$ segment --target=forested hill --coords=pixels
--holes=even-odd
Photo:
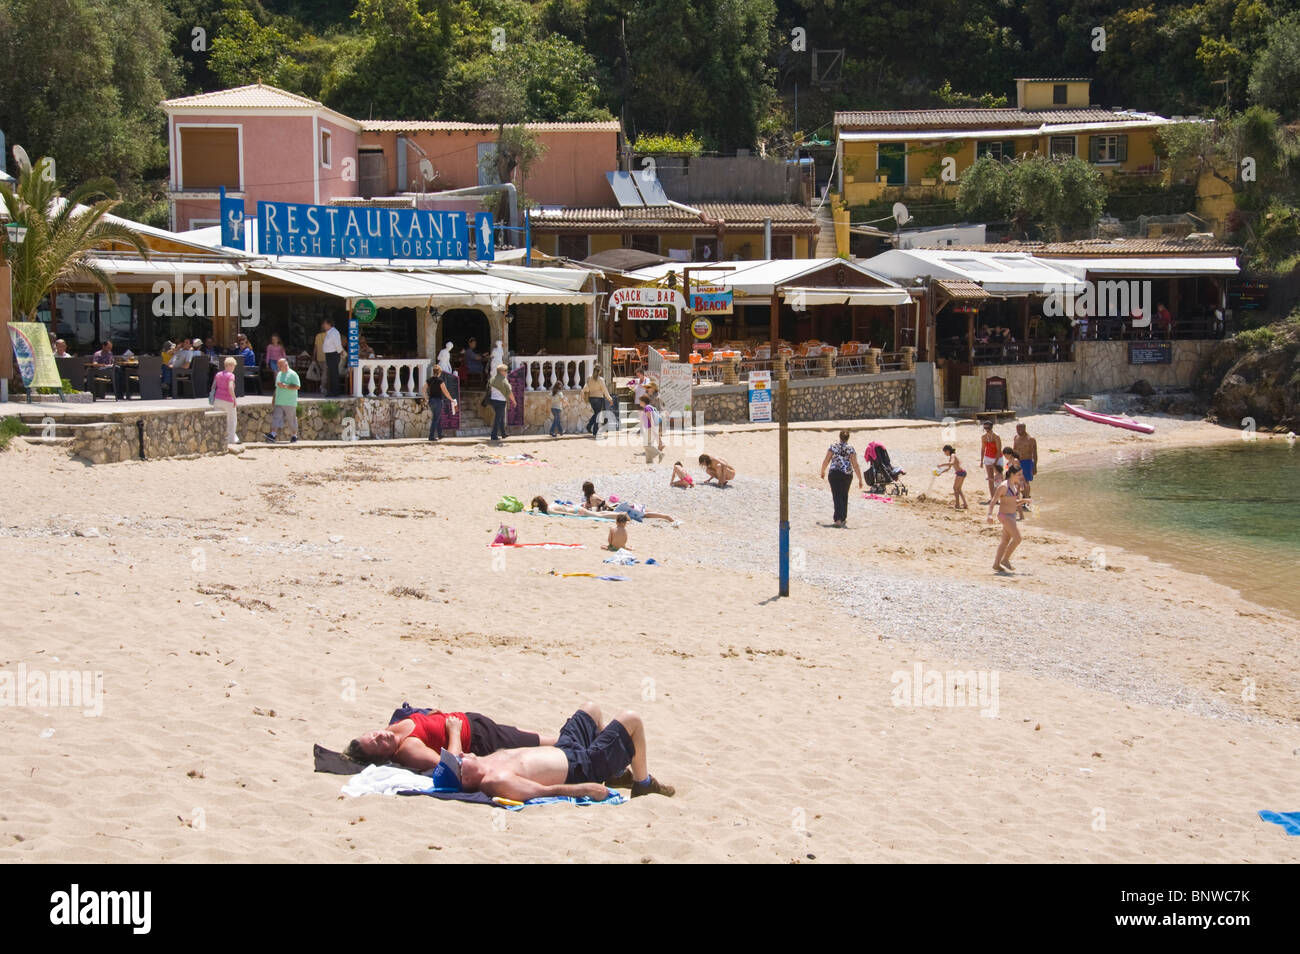
[[[1094,78],[1093,101],[1177,115],[1262,103],[1288,119],[1300,118],[1300,0],[1163,0],[1116,2],[1081,0],[339,0],[0,0],[0,130],[34,154],[56,154],[61,178],[73,181],[107,173],[140,200],[165,172],[165,142],[158,100],[170,96],[261,81],[313,97],[356,118],[426,118],[498,121],[621,118],[629,134],[694,132],[711,151],[750,148],[783,153],[800,139],[828,138],[835,108],[980,104],[1013,98],[1017,76],[1085,76]]]

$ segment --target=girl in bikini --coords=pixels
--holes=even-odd
[[[674,465],[670,481],[670,486],[678,488],[690,489],[694,486],[693,478],[683,468],[681,461],[676,461]]]
[[[1002,535],[995,555],[994,570],[1001,575],[1014,570],[1008,559],[1021,542],[1021,535],[1016,522],[1022,502],[1015,484],[1019,471],[1018,466],[1012,465],[1004,479],[996,484],[988,509],[987,522],[992,523],[994,519],[993,512],[995,505],[998,509],[998,519],[1002,526]],[[1002,469],[1001,464],[994,464],[996,476],[1002,477]]]
[[[953,488],[955,503],[955,509],[961,510],[969,508],[962,488],[968,472],[963,469],[952,445],[945,445],[942,450],[948,457],[947,463],[941,465],[935,470],[936,474],[941,474],[951,469],[955,476]]]

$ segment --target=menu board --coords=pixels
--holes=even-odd
[[[514,405],[507,408],[506,423],[512,426],[517,426],[525,424],[525,410],[524,406],[526,382],[528,370],[526,365],[523,365],[508,373],[507,378],[510,384],[515,401]]]
[[[1129,365],[1162,364],[1172,364],[1172,341],[1129,341]]]
[[[689,363],[671,363],[665,362],[660,369],[659,384],[660,411],[666,419],[679,418],[685,420],[689,419],[692,408],[692,370]]]
[[[1228,306],[1235,311],[1240,310],[1250,311],[1266,309],[1269,302],[1269,283],[1265,281],[1238,279],[1229,281],[1227,294]]]

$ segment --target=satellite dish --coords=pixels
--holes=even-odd
[[[894,218],[899,226],[905,225],[911,218],[910,214],[905,206],[902,202],[898,202],[893,205],[892,212]]]
[[[12,150],[16,163],[20,170],[26,170],[30,169],[32,165],[26,152],[22,146],[18,145],[14,145]]]
[[[419,160],[418,168],[425,183],[429,182],[436,178],[437,174],[430,160],[426,158]]]

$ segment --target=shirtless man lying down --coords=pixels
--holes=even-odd
[[[520,801],[547,796],[587,797],[599,801],[608,797],[606,783],[631,784],[633,798],[650,794],[674,795],[675,789],[656,780],[648,771],[644,724],[639,714],[629,711],[603,726],[599,707],[589,701],[565,723],[554,745],[500,750],[486,756],[466,755],[460,759],[459,776],[462,791],[481,791],[490,796]]]

